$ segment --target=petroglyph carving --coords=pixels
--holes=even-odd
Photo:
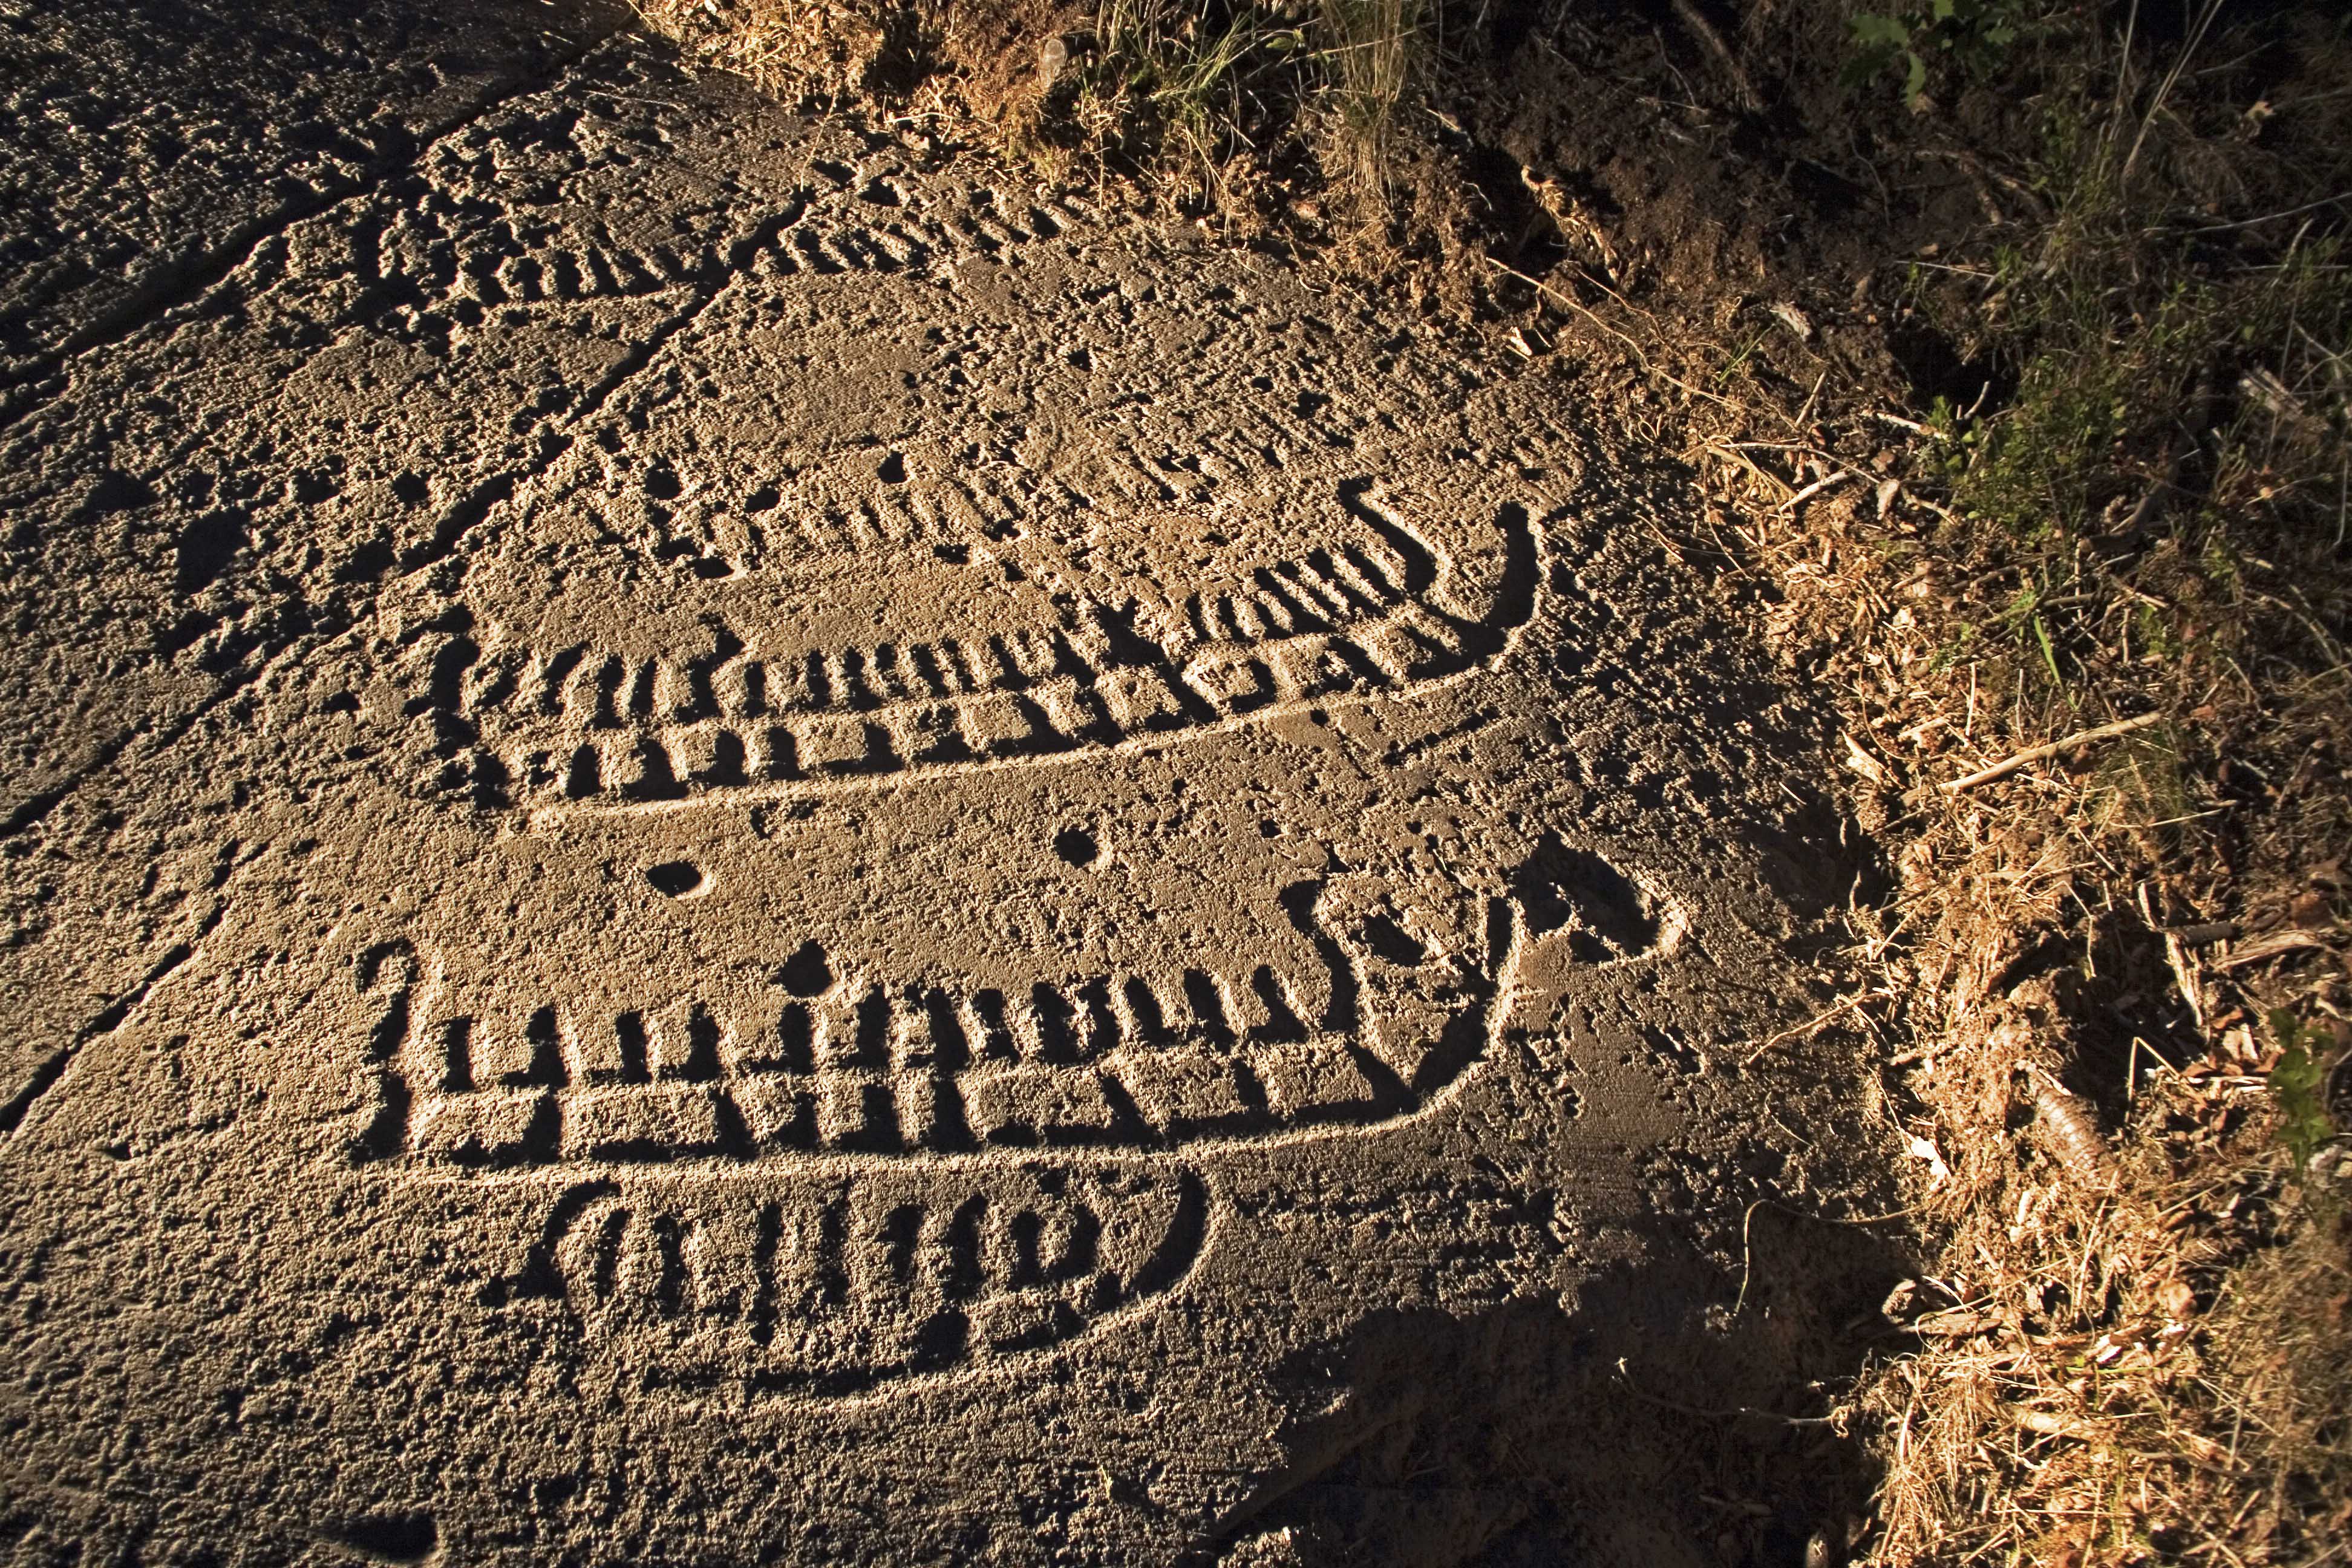
[[[1166,1295],[1200,1258],[1210,1224],[1210,1196],[1199,1175],[1180,1166],[1045,1163],[945,1171],[872,1171],[767,1188],[742,1183],[592,1180],[568,1188],[551,1204],[541,1236],[511,1286],[516,1297],[557,1300],[576,1317],[591,1347],[635,1368],[646,1384],[694,1391],[730,1384],[751,1394],[855,1395],[904,1378],[950,1371],[983,1371],[1061,1344]]]
[[[909,1158],[1029,1148],[1162,1150],[1324,1127],[1366,1126],[1424,1109],[1485,1052],[1501,984],[1515,962],[1516,921],[1507,904],[1491,910],[1484,954],[1436,951],[1403,931],[1363,878],[1294,887],[1283,897],[1311,942],[1312,963],[1286,972],[1265,963],[1225,973],[1202,968],[1040,978],[1024,990],[922,977],[888,980],[835,971],[813,942],[776,971],[767,987],[724,1000],[656,994],[621,1010],[469,994],[446,974],[419,974],[412,959],[363,976],[383,997],[369,1052],[379,1067],[378,1105],[353,1153],[453,1173],[615,1165],[732,1166],[845,1154]]]
[[[761,189],[714,189],[656,212],[612,199],[644,161],[647,145],[694,137],[696,126],[646,94],[662,85],[645,63],[607,49],[584,74],[577,98],[517,106],[439,140],[420,161],[414,186],[353,229],[349,264],[392,307],[387,325],[405,339],[431,340],[478,327],[488,316],[715,289],[740,276],[769,279],[924,271],[963,257],[998,258],[1089,222],[1074,200],[1059,197],[1000,204],[991,192],[974,192],[956,209],[879,205],[859,195],[876,183],[823,157],[807,162],[798,181]]]
[[[795,629],[805,610],[766,584],[712,588],[692,644],[650,654],[586,640],[552,647],[520,639],[483,649],[469,637],[453,644],[457,679],[439,674],[434,699],[479,732],[486,763],[509,804],[551,809],[661,809],[671,804],[799,796],[886,774],[947,773],[1160,740],[1350,697],[1398,695],[1485,666],[1532,612],[1535,543],[1525,510],[1507,505],[1495,520],[1502,579],[1481,593],[1438,551],[1351,497],[1358,522],[1290,557],[1234,572],[1229,582],[1155,594],[1149,583],[1119,603],[1044,591],[982,604],[960,632],[853,647],[814,646]],[[1445,605],[1476,600],[1475,618]]]

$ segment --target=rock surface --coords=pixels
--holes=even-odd
[[[1643,492],[1556,389],[1434,326],[1379,319],[1293,270],[1095,210],[1018,171],[852,124],[798,120],[578,8],[264,7],[17,5],[5,12],[12,102],[0,476],[6,530],[6,1037],[0,1040],[0,1538],[26,1561],[1296,1561],[1282,1511],[1315,1489],[1376,1562],[1452,1562],[1510,1539],[1526,1508],[1501,1487],[1368,1480],[1361,1458],[1444,1393],[1302,1394],[1297,1370],[1370,1323],[1547,1301],[1565,1338],[1674,1323],[1686,1299],[1599,1292],[1660,1251],[1659,1162],[1734,1143],[1764,1108],[1713,1059],[1801,1005],[1781,943],[1845,884],[1792,823],[1804,717],[1655,552]],[[1623,1452],[1591,1459],[1622,1505],[1570,1526],[1592,1561],[1696,1561]],[[1447,1377],[1498,1352],[1432,1343]]]

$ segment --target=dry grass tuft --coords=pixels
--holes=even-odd
[[[1881,1362],[1857,1394],[1885,1466],[1873,1563],[2322,1563],[2345,1543],[2352,1461],[2347,1186],[2330,1166],[2295,1169],[2274,1084],[2289,1043],[2264,1019],[2280,1008],[2337,1058],[2351,1037],[2343,865],[2352,800],[2342,753],[2352,682],[2335,639],[2347,617],[2347,584],[2325,516],[2342,491],[2284,463],[2248,410],[2212,424],[2191,459],[2211,480],[2182,500],[2174,528],[2116,548],[2132,515],[2096,491],[2178,485],[2188,462],[2109,432],[2095,455],[2049,464],[2088,493],[2072,507],[2046,493],[2032,530],[2009,527],[1947,429],[1906,429],[1862,407],[1792,430],[1736,396],[1696,411],[1717,426],[1691,453],[1717,498],[1719,547],[1771,597],[1767,626],[1797,668],[1842,690],[1852,799],[1894,859],[1896,896],[1849,916],[1881,1025],[1897,1038],[1895,1093],[1921,1160],[1923,1240],[1937,1261],[1896,1318],[1915,1347]],[[1947,787],[2006,757],[2081,731],[2107,732],[1966,790]],[[2305,378],[2304,395],[2344,430],[2343,393]],[[2054,419],[2028,384],[2009,420]],[[2045,394],[2053,401],[2112,368],[2094,362]],[[2231,489],[2258,463],[2273,476],[2266,490]]]
[[[1892,1062],[1895,1101],[1919,1158],[1920,1233],[1934,1262],[1907,1300],[1889,1304],[1911,1348],[1879,1360],[1848,1406],[1875,1437],[1885,1473],[1870,1562],[2322,1563],[2346,1542],[2352,1497],[2352,1184],[2324,1151],[2301,1172],[2275,1086],[2287,1044],[2263,1018],[2273,1007],[2305,1021],[2322,1056],[2343,1057],[2350,1002],[2340,858],[2352,806],[2330,747],[2344,734],[2348,701],[2340,667],[2199,703],[2220,671],[2276,664],[2291,638],[2258,611],[2285,579],[2231,574],[2229,597],[2179,595],[2153,621],[2105,620],[2179,637],[2183,601],[2242,626],[2174,689],[2124,676],[2038,691],[2029,678],[2044,643],[1988,637],[1955,653],[1957,629],[1999,603],[2004,554],[1997,546],[1948,558],[1908,548],[1948,526],[1932,513],[1910,522],[1867,489],[1827,504],[1790,505],[1816,478],[1855,464],[1823,442],[1780,479],[1753,443],[1753,426],[1714,434],[1694,453],[1744,571],[1777,579],[1768,623],[1786,654],[1813,679],[1844,690],[1856,805],[1893,852],[1899,890],[1850,914],[1866,1006],[1900,1047]],[[2068,749],[1955,794],[1938,786],[2130,700],[2159,721],[2088,749]],[[2084,616],[2135,605],[2131,581],[2101,581]],[[2227,790],[2238,768],[2277,780],[2264,798]],[[2340,578],[2305,582],[2341,625]],[[1995,579],[1989,595],[1937,602],[1949,584]],[[2295,868],[2252,875],[2257,855]]]
[[[889,36],[885,19],[896,9],[872,0],[631,0],[648,29],[674,43],[697,64],[739,73],[787,101],[848,96],[865,84]]]
[[[1332,163],[1345,170],[1358,189],[1380,199],[1385,196],[1393,154],[1397,115],[1422,65],[1422,51],[1429,23],[1427,0],[1319,0],[1320,37],[1339,135]]]
[[[2145,1085],[2122,1131],[2119,1167],[2094,1173],[2046,1148],[2020,1155],[2014,1135],[2050,1038],[2030,1001],[1999,1008],[2001,1021],[1944,1055],[1913,1086],[1953,1161],[1950,1176],[1926,1201],[1948,1237],[1937,1274],[1891,1314],[1919,1347],[1886,1362],[1863,1389],[1860,1412],[1887,1436],[1874,1561],[1900,1563],[1986,1560],[2083,1563],[2171,1560],[2198,1552],[2248,1562],[2303,1562],[2341,1537],[2343,1500],[2352,1496],[2352,1432],[2345,1427],[2347,1273],[2340,1195],[2310,1196],[2290,1184],[2263,1101],[2265,1063],[2221,1052]]]
[[[1426,70],[1434,0],[634,0],[646,25],[701,64],[739,72],[786,100],[826,106],[863,95],[891,102],[896,115],[982,136],[1061,176],[1124,184],[1129,195],[1244,233],[1316,225],[1325,195],[1347,198],[1374,222],[1388,211],[1400,110]]]

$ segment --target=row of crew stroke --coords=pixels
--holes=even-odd
[[[1061,985],[1037,983],[1025,994],[835,984],[819,996],[747,1003],[736,1009],[687,999],[654,1010],[604,1011],[551,1005],[461,1012],[446,991],[395,992],[378,1027],[377,1055],[395,1058],[416,1087],[461,1093],[477,1089],[707,1081],[769,1073],[803,1076],[824,1068],[916,1069],[990,1062],[1075,1065],[1098,1059],[1122,1046],[1297,1044],[1353,1024],[1336,1014],[1331,975],[1312,969],[1284,974],[1263,963],[1248,973],[1226,975],[1195,968],[1165,977],[1093,977]]]
[[[1375,673],[1394,679],[1459,649],[1463,633],[1439,615],[1414,611],[1398,590],[1383,588],[1335,606],[1300,586],[1294,594],[1223,595],[1186,604],[1186,630],[1145,626],[1138,613],[1093,605],[1062,626],[1013,627],[981,637],[813,651],[787,657],[748,653],[742,640],[721,627],[707,647],[650,658],[601,651],[585,643],[541,653],[522,646],[484,652],[469,644],[453,644],[450,700],[464,716],[553,719],[571,728],[590,730],[826,711],[858,712],[995,691],[1020,693],[1059,679],[1097,685],[1121,669],[1230,663],[1262,656],[1258,645],[1324,640],[1339,632],[1360,643]]]
[[[904,703],[869,712],[820,713],[777,721],[708,720],[646,729],[550,731],[538,726],[492,740],[510,783],[528,796],[651,802],[725,789],[1048,754],[1197,728],[1274,707],[1375,692],[1462,668],[1463,647],[1390,625],[1379,637],[1301,639],[1280,646],[1267,658],[1202,659],[1184,671],[1146,667],[1113,668],[1091,682],[1056,676],[1016,691],[992,690],[949,700]]]
[[[1294,1044],[1120,1048],[1096,1064],[980,1063],[957,1071],[826,1068],[807,1076],[751,1075],[714,1081],[502,1088],[402,1098],[396,1123],[376,1128],[367,1152],[467,1168],[506,1168],[577,1163],[754,1160],[797,1153],[951,1154],[994,1147],[1160,1148],[1200,1137],[1255,1135],[1322,1123],[1370,1121],[1410,1108],[1412,1095],[1384,1063],[1340,1037]]]
[[[533,1164],[576,1159],[673,1160],[814,1149],[950,1152],[992,1144],[1131,1143],[1372,1115],[1402,1098],[1410,1063],[1385,1064],[1360,1047],[1328,976],[1290,983],[1265,966],[1239,981],[1189,970],[1170,987],[1134,978],[1034,988],[1029,994],[842,987],[828,995],[730,1019],[700,1004],[581,1018],[544,1006],[515,1018],[457,1017],[396,994],[378,1034],[396,1125],[379,1128],[375,1150],[472,1165]]]
[[[1050,1169],[975,1172],[976,1180],[744,1194],[709,1194],[684,1202],[591,1180],[559,1205],[559,1219],[517,1283],[525,1294],[567,1300],[589,1339],[622,1341],[649,1383],[744,1378],[746,1392],[848,1395],[888,1380],[1037,1350],[1069,1339],[1121,1309],[1167,1291],[1192,1267],[1205,1240],[1207,1193],[1190,1171],[1079,1173]]]

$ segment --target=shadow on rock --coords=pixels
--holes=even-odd
[[[1294,1358],[1279,1371],[1294,1412],[1283,1436],[1291,1460],[1216,1524],[1195,1561],[1231,1565],[1361,1564],[1370,1568],[1442,1568],[1454,1564],[1801,1565],[1841,1563],[1873,1488],[1867,1456],[1830,1418],[1835,1391],[1858,1369],[1885,1291],[1906,1269],[1891,1247],[1855,1229],[1782,1217],[1770,1235],[1759,1210],[1754,1267],[1737,1316],[1731,1313],[1740,1281],[1692,1258],[1623,1267],[1589,1280],[1570,1311],[1549,1300],[1517,1300],[1464,1316],[1430,1307],[1373,1313],[1335,1342]]]

